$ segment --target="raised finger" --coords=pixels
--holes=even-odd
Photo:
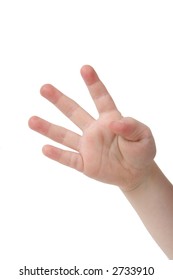
[[[73,100],[66,96],[57,89],[51,85],[47,84],[42,87],[40,91],[42,96],[49,100],[51,102],[65,115],[74,123],[81,129],[83,130],[92,123],[94,119],[93,119],[91,115],[82,108]]]
[[[44,155],[45,155],[51,159],[57,161],[62,164],[75,169],[82,172],[83,170],[83,161],[81,155],[78,153],[73,152],[69,151],[66,151],[59,148],[53,147],[55,146],[46,145],[43,147],[43,151]]]
[[[38,117],[34,116],[29,120],[29,124],[30,128],[55,141],[68,147],[77,151],[79,150],[79,144],[80,138],[81,136],[69,130],[65,129],[65,128],[51,123]]]
[[[94,69],[91,66],[87,65],[86,65],[81,68],[81,74],[84,80],[93,99],[97,109],[100,114],[105,112],[109,112],[113,110],[117,110],[116,106],[113,100],[103,83],[102,83]]]

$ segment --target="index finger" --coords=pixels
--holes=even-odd
[[[117,110],[117,108],[113,100],[105,86],[99,78],[97,74],[94,69],[90,66],[88,65],[86,65],[81,68],[81,74],[87,86],[93,100],[99,113],[109,112],[113,110]]]

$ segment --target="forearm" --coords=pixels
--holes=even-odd
[[[164,175],[155,163],[153,163],[151,174],[148,179],[144,184],[137,188],[131,191],[127,192],[123,192],[141,219],[147,229],[151,235],[170,260],[173,259],[173,189],[172,185]]]

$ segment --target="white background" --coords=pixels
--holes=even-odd
[[[147,124],[153,132],[157,146],[156,161],[169,179],[173,182],[172,161],[172,152],[173,134],[172,130],[173,56],[173,1],[117,1],[105,0],[101,1],[53,0],[0,0],[0,171],[0,274],[2,279],[32,279],[17,274],[24,265],[31,268],[41,266],[52,268],[61,266],[68,267],[76,265],[82,268],[89,267],[108,267],[130,265],[141,265],[157,266],[159,262],[166,267],[171,263],[150,236],[136,214],[117,187],[99,183],[44,157],[41,151],[42,145],[53,142],[30,130],[27,124],[29,117],[36,114],[50,121],[75,130],[78,129],[50,104],[39,95],[39,88],[45,83],[51,83],[75,100],[97,118],[96,110],[80,76],[80,69],[83,64],[91,64],[97,71],[124,116],[131,116]],[[164,279],[166,271],[159,272],[156,279]],[[53,279],[57,277],[48,277],[44,279]]]

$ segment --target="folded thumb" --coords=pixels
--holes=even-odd
[[[130,117],[124,117],[126,118],[121,118],[121,119],[117,121],[113,121],[110,125],[111,131],[118,135],[119,135],[127,140],[132,141],[139,141],[144,138],[149,137],[147,136],[151,135],[150,129],[144,124]]]

